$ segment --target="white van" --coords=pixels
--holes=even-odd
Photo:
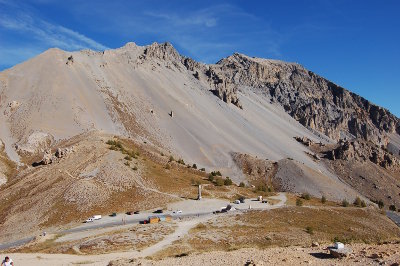
[[[99,220],[103,217],[100,215],[95,215],[91,217],[93,218],[91,219],[95,220]]]

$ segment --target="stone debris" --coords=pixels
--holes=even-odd
[[[65,148],[57,148],[56,152],[53,154],[51,151],[51,149],[46,150],[41,161],[37,163],[34,163],[33,166],[46,165],[52,164],[54,162],[58,162],[60,159],[65,157],[72,152],[74,152],[74,148],[72,147],[67,147]]]

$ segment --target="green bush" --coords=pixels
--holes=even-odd
[[[349,205],[349,203],[345,198],[342,202],[342,206],[344,207],[348,207]]]
[[[214,176],[221,176],[223,175],[219,172],[221,171],[213,171],[210,173]]]
[[[224,184],[225,186],[229,186],[232,185],[232,180],[228,177],[226,177],[225,181],[224,179]]]
[[[356,199],[355,199],[353,204],[358,207],[361,207],[361,200],[357,195]]]
[[[361,207],[363,208],[367,206],[366,202],[363,200],[361,202]]]
[[[301,195],[301,199],[302,198],[306,200],[310,200],[311,198],[310,194],[308,193],[304,193]]]
[[[384,204],[382,200],[379,200],[377,204],[378,204],[379,209],[383,209],[384,208]]]
[[[206,171],[205,168],[202,168],[199,170],[205,172]]]
[[[265,185],[261,185],[257,187],[257,191],[267,192],[265,191],[267,191],[267,187]]]
[[[193,163],[192,168],[197,169],[197,165],[195,163],[194,165]]]
[[[180,164],[185,165],[185,163],[183,159],[179,159],[177,162]]]
[[[239,187],[245,187],[245,186],[244,182],[240,182]]]
[[[326,202],[326,197],[323,195],[321,198],[321,203],[325,204]]]
[[[209,181],[213,182],[214,180],[214,176],[211,174],[209,174],[208,179]]]
[[[395,205],[390,205],[389,208],[390,211],[396,211],[396,209]]]
[[[132,161],[132,157],[128,155],[123,158],[128,161]]]
[[[296,206],[302,206],[303,205],[303,201],[302,200],[298,198],[297,200],[296,198]]]
[[[308,234],[313,235],[314,233],[313,228],[311,226],[307,226],[305,229]]]
[[[223,186],[225,182],[224,181],[221,177],[217,177],[216,179],[215,177],[215,185],[218,186]]]

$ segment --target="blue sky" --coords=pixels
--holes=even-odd
[[[252,56],[271,58],[300,63],[307,68],[389,110],[400,118],[400,1],[393,0],[379,1],[326,0],[236,1],[120,1],[77,1],[33,0],[29,1],[7,0],[0,0],[0,71],[32,57],[51,47],[58,47],[65,50],[77,50],[85,48],[100,50],[120,47],[130,40],[140,45],[168,41],[172,43],[180,53],[206,63],[212,63],[235,52],[239,52]]]

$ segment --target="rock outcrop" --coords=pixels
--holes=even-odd
[[[400,133],[400,120],[385,109],[371,103],[367,100],[321,77],[297,64],[278,61],[253,58],[237,53],[216,63],[223,77],[219,77],[227,87],[253,87],[257,92],[270,95],[271,101],[280,103],[287,112],[303,125],[323,133],[334,140],[360,138],[371,141],[378,145],[387,144],[385,133]]]
[[[41,161],[33,163],[33,165],[34,167],[42,165],[47,165],[57,162],[61,159],[65,157],[72,152],[74,152],[74,148],[72,147],[68,147],[64,148],[57,148],[56,152],[53,154],[51,150],[51,149],[46,150]]]
[[[339,159],[349,161],[347,160],[355,159],[360,161],[364,161],[368,160],[386,169],[397,167],[400,167],[400,161],[396,157],[392,155],[383,148],[367,142],[363,141],[341,141],[336,148],[326,152],[325,154],[327,159],[334,160]]]

